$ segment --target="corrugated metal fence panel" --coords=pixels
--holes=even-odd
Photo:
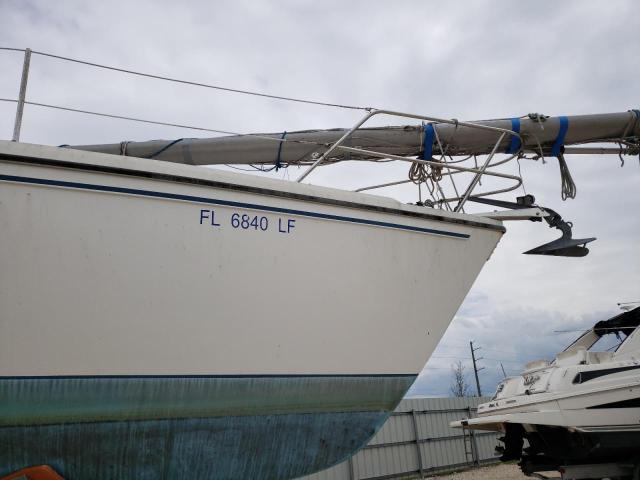
[[[467,459],[462,441],[454,439],[446,439],[435,442],[431,442],[421,445],[421,449],[424,461],[424,468],[428,471],[440,470],[447,467],[467,463],[471,458]]]
[[[303,477],[298,480],[348,480],[352,478],[351,473],[351,461],[346,461],[339,464],[315,474],[310,475]]]
[[[398,472],[413,471],[417,471],[419,467],[417,452],[417,448],[407,448],[407,445],[392,446],[373,448],[365,448],[353,457],[354,475],[356,479],[373,478],[396,475]]]
[[[487,459],[495,457],[495,448],[498,443],[497,438],[502,435],[480,432],[476,436],[477,446],[478,444],[479,458],[482,459]]]
[[[368,445],[372,445],[390,443],[397,443],[405,441],[411,441],[415,440],[413,422],[410,415],[394,415],[393,418],[388,420],[374,437]]]
[[[450,429],[449,422],[475,415],[476,405],[488,401],[487,397],[467,397],[465,398],[415,398],[403,400],[380,430],[366,446],[349,460],[324,471],[302,478],[306,480],[362,480],[400,477],[412,474],[419,474],[421,467],[424,473],[429,473],[472,464],[474,459],[481,463],[494,460],[494,450],[498,434],[476,433],[473,439],[467,434],[466,439],[461,429]],[[472,447],[478,449],[475,458],[471,455]]]

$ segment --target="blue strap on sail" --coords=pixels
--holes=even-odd
[[[508,147],[504,153],[510,154],[514,154],[519,151],[521,146],[521,142],[519,137],[515,135],[511,135],[510,138],[511,138],[510,143]],[[517,133],[520,133],[521,123],[519,118],[511,118],[511,130]]]
[[[558,157],[562,153],[562,149],[564,145],[565,138],[568,128],[569,122],[567,116],[559,116],[560,126],[558,135],[552,147],[551,151],[551,155]]]
[[[275,164],[275,168],[277,172],[282,166],[281,161],[281,156],[282,148],[284,141],[279,142],[279,143],[276,161]],[[287,133],[288,132],[284,131],[281,136],[281,140],[284,140]]]
[[[423,142],[423,150],[422,155],[420,158],[424,160],[430,160],[433,155],[433,145],[435,133],[433,125],[430,123],[426,123],[428,124],[423,124],[424,135]]]

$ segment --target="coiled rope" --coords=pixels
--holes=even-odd
[[[561,182],[561,196],[563,201],[567,200],[567,198],[575,198],[577,191],[577,187],[572,177],[567,164],[562,153],[557,155],[559,163]]]

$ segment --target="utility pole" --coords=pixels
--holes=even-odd
[[[477,366],[476,362],[483,359],[480,357],[476,359],[475,355],[475,351],[480,349],[480,347],[474,348],[473,343],[473,341],[470,341],[470,347],[472,358],[475,377],[478,397],[482,397],[480,383],[479,381],[478,372],[484,368],[484,367],[478,369]]]

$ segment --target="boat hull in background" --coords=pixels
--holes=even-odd
[[[498,222],[400,204],[390,199],[138,159],[0,142],[0,245],[0,367],[0,474],[44,462],[71,478],[291,478],[325,468],[343,459],[365,444],[403,396],[437,344],[504,230]]]

